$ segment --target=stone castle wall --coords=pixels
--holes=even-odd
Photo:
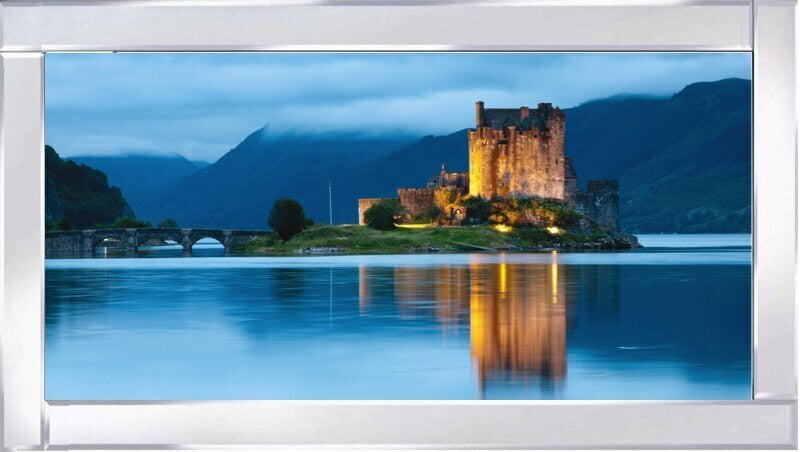
[[[577,187],[578,185],[577,176],[572,165],[572,158],[565,158],[564,161],[565,180],[564,185],[564,202],[574,202],[576,195],[578,191]]]
[[[577,212],[587,216],[593,220],[601,227],[609,232],[619,232],[619,185],[617,180],[589,180],[586,192],[577,192],[573,204],[576,211]]]
[[[564,144],[565,117],[559,108],[554,109],[548,104],[540,104],[538,109],[531,110],[526,107],[518,109],[496,109],[484,110],[482,101],[476,104],[476,129],[468,131],[469,149],[469,195],[490,198],[494,196],[538,197],[564,199],[565,174]]]
[[[430,188],[399,188],[397,192],[401,204],[411,216],[415,216],[427,213],[434,207],[434,199],[433,197],[434,189]]]

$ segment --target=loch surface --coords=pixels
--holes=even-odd
[[[751,256],[750,235],[640,236],[645,249],[623,252],[277,257],[225,256],[212,246],[186,258],[179,250],[144,250],[132,258],[46,259],[45,391],[47,400],[254,399],[749,399],[751,395]]]

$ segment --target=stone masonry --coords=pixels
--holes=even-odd
[[[565,118],[560,109],[548,103],[540,103],[536,109],[525,107],[517,109],[486,109],[480,100],[476,105],[476,128],[468,131],[469,149],[469,194],[489,199],[495,196],[530,197],[536,196],[564,200],[564,140]]]
[[[434,207],[434,201],[433,197],[434,189],[432,188],[399,188],[397,192],[401,204],[409,215],[415,216],[427,213]]]
[[[595,221],[601,227],[609,232],[619,232],[619,190],[618,181],[614,180],[589,180],[587,186],[586,192],[577,192],[573,205],[576,212],[583,214]]]
[[[108,241],[117,247],[129,250],[134,250],[151,240],[162,241],[171,240],[182,246],[185,251],[190,251],[193,245],[199,240],[206,237],[218,240],[224,247],[226,251],[237,247],[254,238],[269,236],[271,231],[249,231],[191,228],[144,228],[140,229],[109,229],[45,232],[45,243],[46,253],[92,253],[95,248]]]

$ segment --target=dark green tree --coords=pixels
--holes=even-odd
[[[395,222],[403,215],[403,209],[398,200],[392,199],[384,199],[369,207],[364,213],[364,221],[371,228],[379,230],[390,230],[395,228]]]
[[[178,224],[174,219],[170,218],[165,218],[158,222],[158,223],[157,227],[163,229],[169,228],[174,229],[180,228]]]
[[[111,228],[117,229],[124,228],[148,228],[152,227],[151,223],[147,221],[141,221],[134,218],[125,216],[119,218],[112,223]]]
[[[272,208],[269,213],[268,221],[269,227],[277,233],[283,241],[287,241],[300,232],[309,225],[310,221],[305,217],[303,208],[300,203],[293,199],[285,198],[275,201]]]

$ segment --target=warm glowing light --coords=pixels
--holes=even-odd
[[[426,228],[432,227],[432,224],[395,224],[396,227],[401,228],[407,228],[411,229]]]
[[[558,227],[552,226],[547,228],[548,233],[555,235],[561,233],[561,231]]]
[[[499,284],[500,295],[505,295],[507,288],[507,264],[501,263],[499,266],[499,277],[500,275]]]
[[[497,224],[492,227],[497,231],[503,233],[509,232],[513,229],[510,226],[501,224]]]

